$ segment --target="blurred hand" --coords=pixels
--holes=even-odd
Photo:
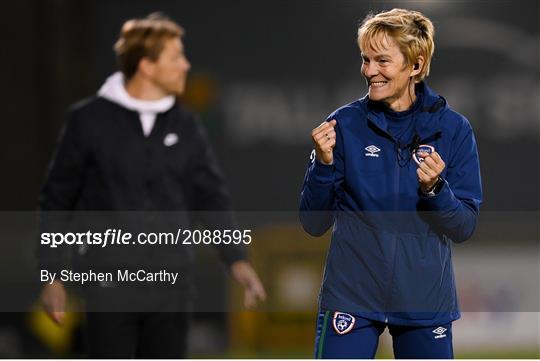
[[[421,191],[425,193],[429,192],[433,187],[436,183],[440,175],[445,168],[445,163],[442,159],[437,152],[433,152],[424,158],[424,162],[421,162],[417,170],[418,179],[420,184]]]
[[[231,273],[234,279],[244,287],[244,306],[249,309],[255,307],[259,301],[266,301],[266,293],[262,284],[256,272],[252,267],[249,262],[241,260],[234,262],[231,266]]]
[[[43,288],[40,298],[43,307],[48,316],[57,324],[61,326],[64,320],[66,299],[66,292],[64,287],[61,281],[55,281],[51,284],[46,284]]]
[[[313,130],[311,135],[315,146],[316,156],[317,160],[322,163],[329,165],[333,163],[333,149],[336,143],[336,134],[334,128],[337,123],[335,119],[327,122],[326,121]]]

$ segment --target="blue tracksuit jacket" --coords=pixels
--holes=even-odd
[[[340,108],[330,115],[327,120],[337,119],[333,165],[324,165],[311,157],[301,194],[300,219],[305,230],[311,235],[320,236],[332,226],[332,237],[326,263],[319,301],[321,309],[351,313],[390,324],[428,326],[450,322],[460,317],[452,265],[452,242],[463,242],[471,236],[475,227],[482,196],[478,154],[473,131],[467,119],[450,108],[444,98],[435,93],[422,82],[415,87],[420,105],[414,113],[414,144],[400,145],[388,131],[384,108],[365,97]],[[432,146],[447,164],[441,175],[445,183],[436,196],[429,198],[420,193],[416,170],[418,166],[411,155],[422,145]]]

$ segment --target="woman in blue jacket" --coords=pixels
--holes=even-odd
[[[467,119],[450,108],[445,99],[434,92],[425,83],[434,49],[434,28],[430,20],[419,12],[395,9],[366,17],[358,32],[358,42],[362,55],[362,73],[368,84],[368,93],[365,97],[338,109],[311,133],[315,147],[301,193],[300,218],[305,230],[312,235],[321,236],[332,226],[332,238],[328,254],[320,296],[315,357],[320,358],[374,358],[379,336],[387,326],[393,338],[394,355],[398,358],[453,358],[451,323],[460,317],[451,259],[453,242],[462,242],[470,238],[474,230],[482,197],[478,154],[473,131]]]

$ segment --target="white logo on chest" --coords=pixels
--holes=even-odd
[[[179,138],[178,139],[178,135],[174,133],[169,133],[164,137],[163,144],[168,147],[169,147],[177,143]]]
[[[365,153],[365,156],[374,157],[379,157],[378,151],[379,153],[380,151],[380,150],[377,146],[373,145],[370,145],[364,148],[369,153]]]

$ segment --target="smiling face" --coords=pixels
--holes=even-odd
[[[385,102],[393,111],[402,111],[408,109],[415,100],[414,89],[414,79],[411,78],[416,72],[413,65],[408,65],[405,58],[396,42],[388,35],[383,33],[371,39],[367,47],[361,49],[363,63],[361,71],[368,84],[368,95],[370,100]]]

